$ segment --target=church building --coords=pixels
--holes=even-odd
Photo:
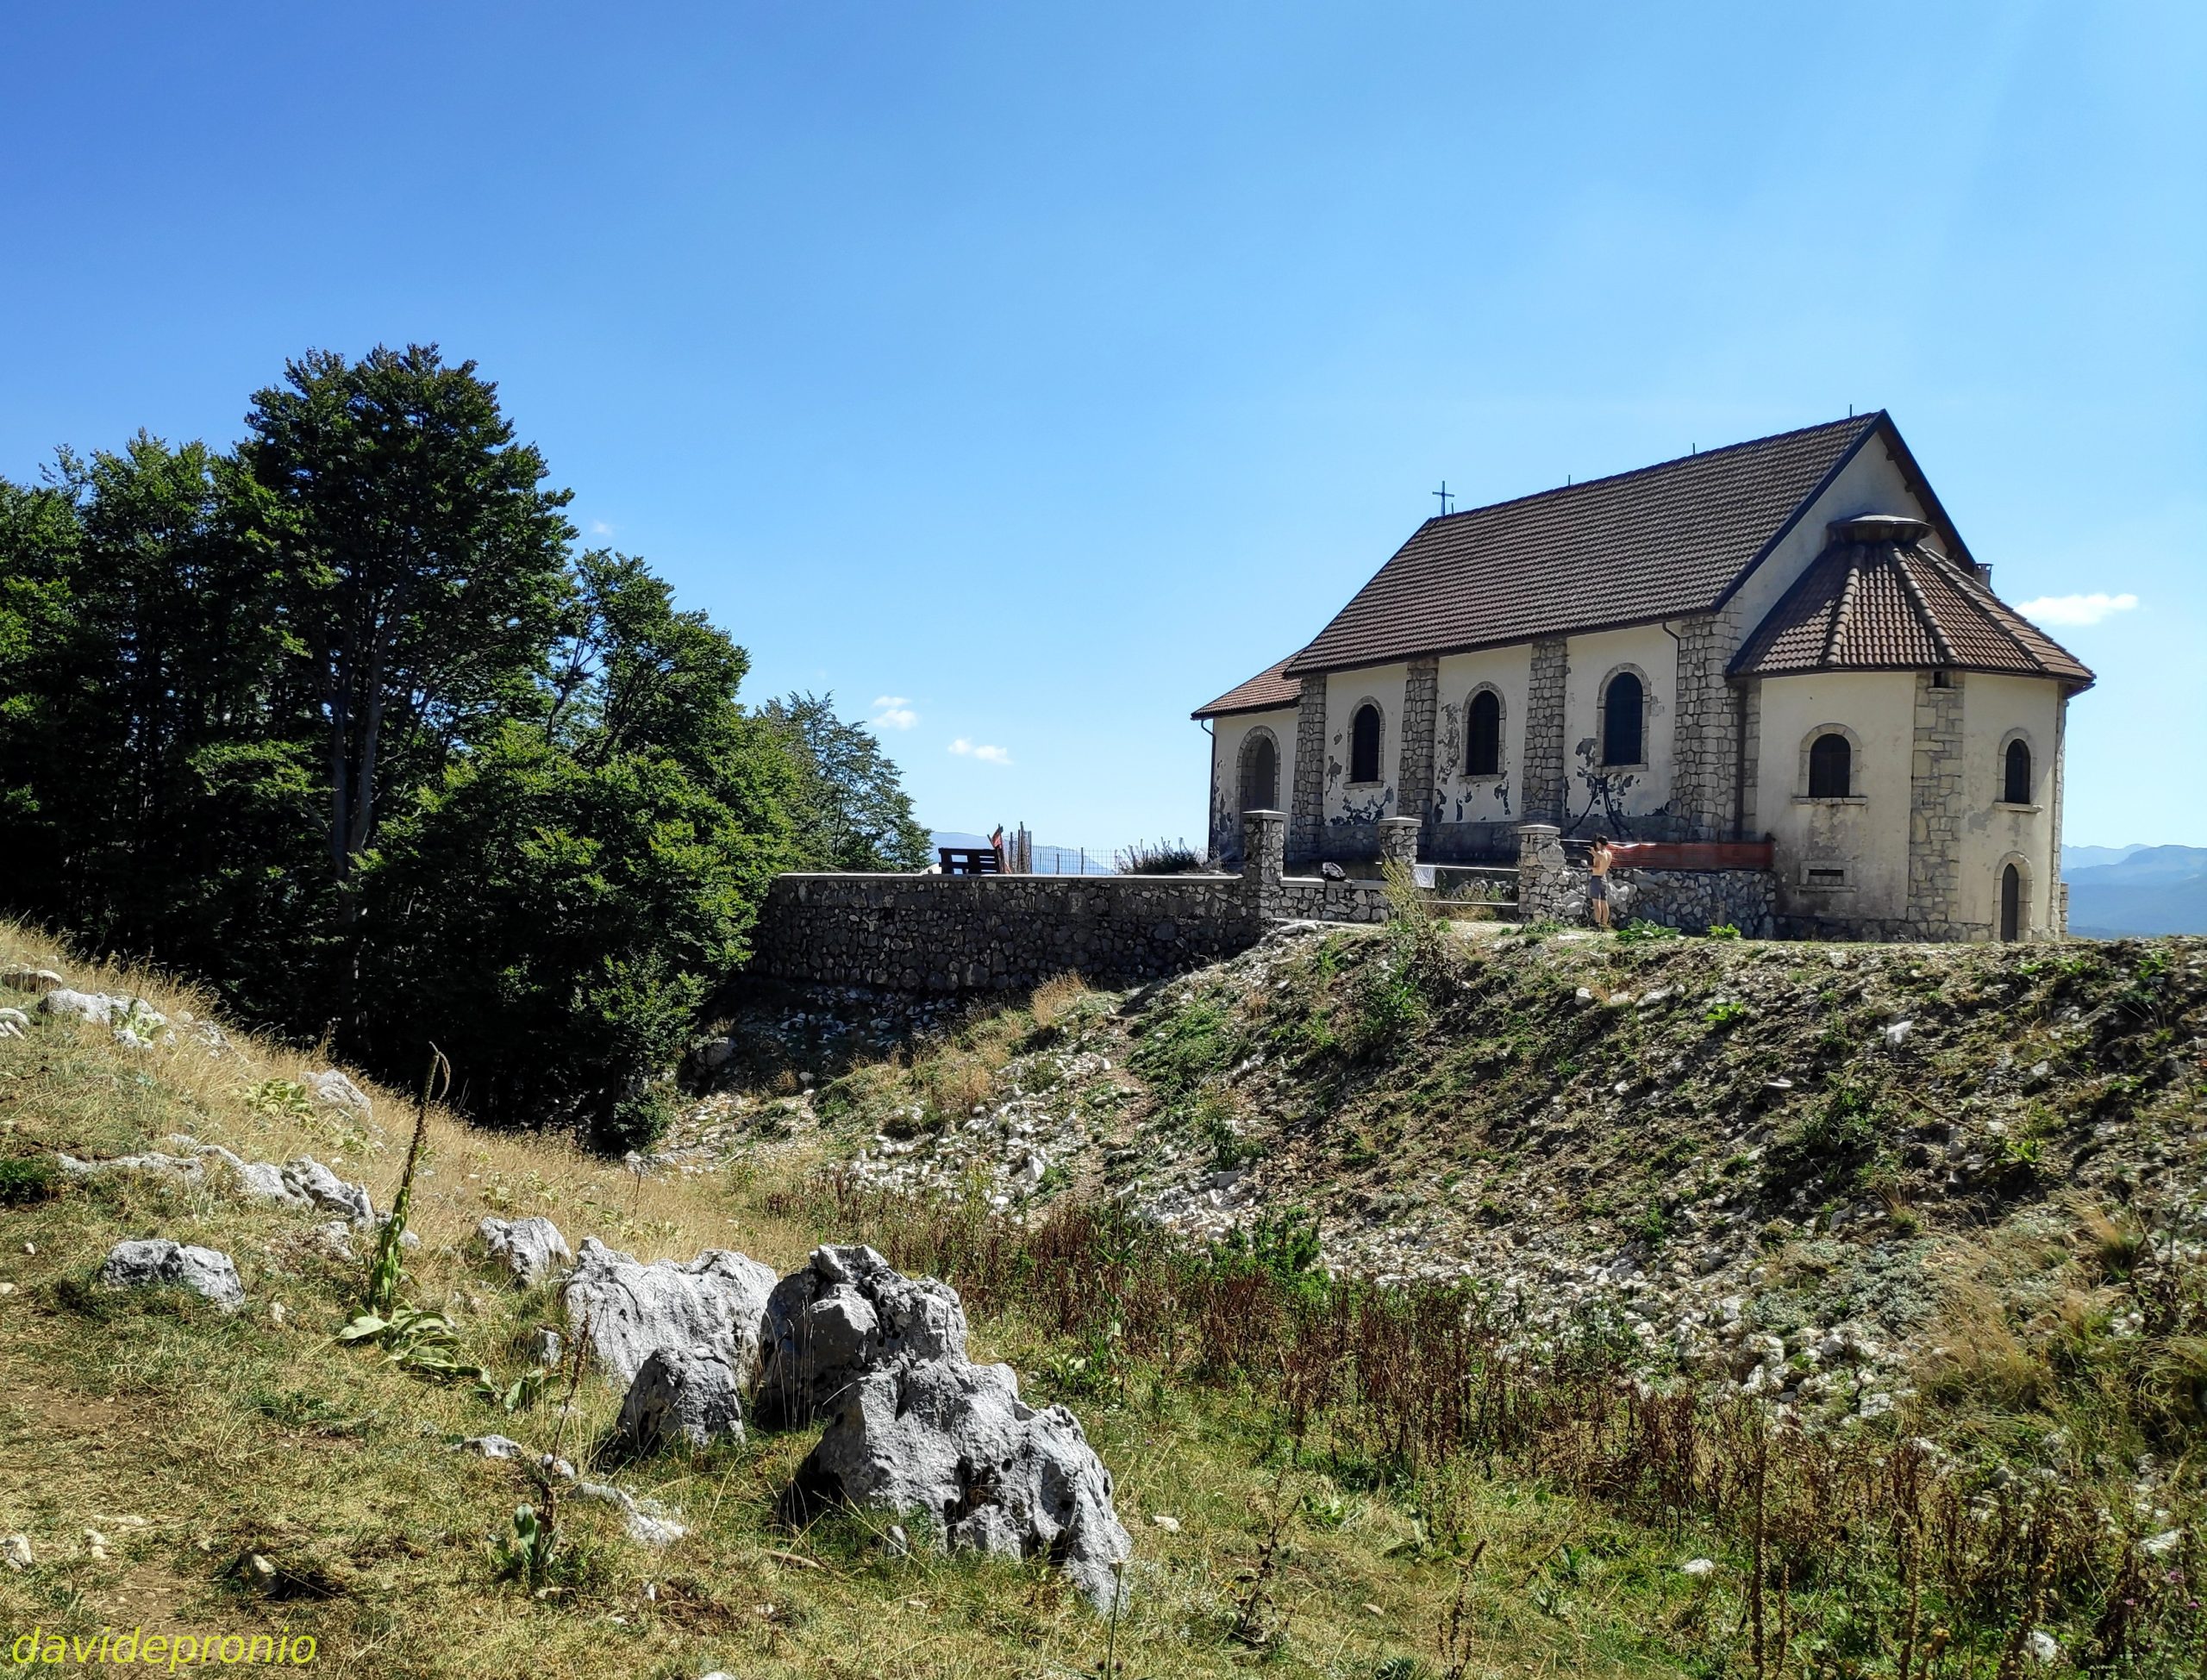
[[[1210,849],[1222,863],[1239,861],[1244,810],[1285,810],[1290,869],[1375,859],[1383,819],[1416,817],[1420,860],[1444,865],[1514,859],[1519,824],[1557,824],[1567,840],[1769,840],[1781,930],[1802,935],[1898,940],[2033,939],[2066,929],[2059,869],[2065,709],[2093,673],[1996,595],[1888,415],[1880,410],[1426,521],[1308,645],[1196,711],[1212,734]]]

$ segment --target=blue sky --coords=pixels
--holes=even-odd
[[[1187,710],[1306,640],[1451,488],[1469,505],[1879,405],[1891,410],[1963,532],[2008,597],[2135,597],[2058,631],[2102,678],[2071,712],[2070,840],[2207,843],[2207,775],[2189,767],[2207,681],[2207,9],[2192,3],[1482,6],[1116,3],[1106,5],[84,5],[16,9],[1,124],[1,474],[28,477],[57,445],[115,446],[134,430],[232,441],[251,392],[303,349],[434,340],[493,378],[597,540],[642,554],[752,650],[752,693],[832,688],[848,714],[875,713],[930,825],[974,831],[1024,818],[1043,840],[1098,845],[1202,832],[1206,742]]]

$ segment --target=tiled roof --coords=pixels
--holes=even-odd
[[[2082,686],[2094,680],[2091,671],[1992,593],[1971,567],[1950,559],[1926,544],[1930,528],[1920,521],[1886,515],[1835,522],[1830,542],[1751,636],[1731,666],[1735,674],[1766,677],[1816,671],[1948,668],[2057,678]]]
[[[1242,712],[1279,709],[1298,705],[1301,689],[1300,679],[1282,675],[1292,654],[1191,714],[1195,718]]]
[[[1654,620],[1715,607],[1884,418],[1882,411],[1688,456],[1642,469],[1427,521],[1312,642],[1282,667],[1288,677]]]

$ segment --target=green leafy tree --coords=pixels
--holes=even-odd
[[[666,1072],[679,1059],[706,991],[747,954],[747,934],[771,875],[790,865],[800,776],[779,734],[736,704],[746,654],[701,615],[675,611],[667,586],[629,557],[593,553],[578,560],[536,721],[513,721],[494,743],[459,760],[403,814],[393,815],[367,869],[373,1031],[393,1047],[428,1036],[451,1045],[464,1102],[503,1123],[581,1125],[604,1147],[632,1147],[655,1136],[667,1116]]]
[[[530,704],[565,584],[570,492],[544,487],[547,469],[535,446],[522,444],[472,361],[448,367],[434,345],[376,348],[356,363],[318,351],[288,365],[284,382],[255,394],[239,458],[267,498],[263,534],[282,557],[287,624],[307,671],[322,740],[327,849],[333,876],[341,883],[372,840],[385,789],[427,786],[462,745],[496,734],[505,718]]]
[[[897,766],[882,751],[878,739],[867,727],[837,717],[832,696],[793,692],[763,707],[761,714],[788,740],[801,776],[799,851],[807,867],[847,871],[916,870],[925,866],[931,855],[930,836],[916,821]]]
[[[306,1034],[335,1024],[342,1048],[387,1077],[410,1082],[431,1039],[450,1053],[459,1105],[497,1123],[577,1126],[612,1148],[647,1140],[665,1121],[668,1082],[706,995],[741,963],[771,876],[799,862],[851,868],[916,864],[927,841],[873,737],[808,696],[751,713],[737,702],[747,653],[630,555],[573,552],[566,503],[471,364],[447,366],[434,347],[304,357],[253,400],[247,439],[233,455],[141,435],[118,452],[61,456],[40,485],[0,484],[0,903],[53,921],[95,946],[145,953],[209,979],[249,1017]]]

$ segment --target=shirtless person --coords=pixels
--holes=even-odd
[[[1598,930],[1608,931],[1611,926],[1608,876],[1612,862],[1612,852],[1607,839],[1597,838],[1592,842],[1590,851],[1590,906],[1593,924]]]

